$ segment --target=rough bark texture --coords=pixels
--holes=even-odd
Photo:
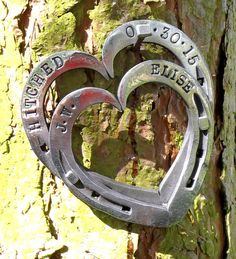
[[[236,258],[236,211],[235,132],[236,68],[235,64],[236,34],[236,5],[234,0],[195,1],[191,0],[103,0],[99,1],[91,0],[14,0],[10,1],[0,0],[0,110],[1,114],[0,135],[0,199],[0,258],[173,258]],[[52,176],[48,170],[39,162],[31,150],[22,127],[20,116],[20,101],[22,89],[30,70],[41,58],[59,50],[76,49],[87,51],[100,58],[102,45],[108,33],[122,23],[130,20],[143,18],[162,19],[180,28],[195,41],[205,56],[213,77],[215,88],[215,143],[210,167],[202,188],[193,205],[184,219],[176,225],[166,229],[152,228],[123,223],[102,213],[90,208],[75,198],[59,180]],[[175,158],[181,144],[187,120],[185,109],[181,101],[173,92],[154,85],[148,85],[135,91],[128,101],[128,106],[123,115],[106,104],[98,105],[87,109],[74,128],[74,152],[84,165],[119,181],[155,189]],[[143,44],[140,49],[128,48],[120,53],[115,61],[115,78],[108,82],[96,73],[82,69],[73,71],[62,76],[57,80],[55,87],[60,98],[73,89],[88,85],[105,88],[114,93],[123,74],[131,67],[144,59],[163,58],[177,62],[173,56],[162,48]],[[54,103],[51,99],[47,104],[50,113]]]

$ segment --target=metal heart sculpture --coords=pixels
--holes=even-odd
[[[53,54],[41,63],[32,71],[24,89],[22,100],[22,118],[25,130],[33,150],[39,158],[54,174],[62,179],[74,195],[88,204],[117,218],[130,222],[152,226],[166,227],[179,221],[186,213],[194,198],[198,192],[205,176],[211,153],[213,140],[213,117],[212,113],[213,101],[212,81],[209,70],[201,54],[196,46],[182,31],[171,25],[158,21],[143,20],[129,22],[122,25],[108,35],[103,47],[102,62],[87,53],[76,51],[66,51]],[[122,112],[126,106],[126,102],[129,95],[133,90],[149,82],[159,82],[171,88],[179,94],[186,104],[188,117],[188,124],[181,149],[176,158],[160,185],[159,190],[151,190],[120,183],[85,168],[75,160],[72,150],[72,139],[71,139],[73,124],[83,110],[92,104],[105,102],[112,105]],[[130,45],[134,45],[140,41],[159,44],[171,51],[179,60],[183,67],[164,60],[151,60],[142,62],[129,70],[122,79],[118,87],[117,98],[106,90],[93,87],[82,88],[67,95],[60,101],[53,115],[49,130],[47,125],[44,113],[44,99],[50,85],[58,76],[67,71],[78,68],[87,68],[95,70],[107,79],[114,77],[113,61],[118,52]]]

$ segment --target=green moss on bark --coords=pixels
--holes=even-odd
[[[124,22],[132,20],[145,18],[149,16],[151,12],[150,7],[138,0],[131,0],[127,1],[119,0],[113,2],[109,0],[102,0],[94,9],[89,12],[89,16],[92,21],[92,25],[95,32],[94,37],[96,47],[96,51],[99,56],[105,39],[108,33]]]
[[[74,40],[74,32],[76,23],[76,19],[72,13],[67,13],[57,18],[58,17],[53,17],[49,19],[45,20],[45,24],[42,32],[39,37],[38,37],[34,43],[33,49],[35,50],[37,54],[42,55],[48,55],[54,52],[62,50],[68,50],[75,49],[76,47]]]

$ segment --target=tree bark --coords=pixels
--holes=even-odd
[[[234,229],[236,222],[235,152],[236,76],[235,54],[236,44],[236,4],[234,0],[195,1],[191,0],[102,0],[98,1],[88,0],[29,0],[13,1],[0,0],[0,84],[1,93],[0,110],[1,114],[0,135],[0,180],[1,184],[0,197],[0,255],[4,258],[165,258],[236,258],[236,233]],[[57,177],[56,178],[39,162],[31,149],[23,129],[20,114],[20,102],[22,90],[31,69],[44,57],[57,51],[75,49],[88,52],[100,58],[102,46],[107,35],[120,24],[135,19],[161,19],[180,28],[193,40],[203,53],[211,70],[214,83],[215,105],[215,126],[214,147],[210,166],[201,190],[185,218],[177,224],[166,229],[146,227],[122,222],[89,207],[74,197]],[[187,121],[187,117],[184,105],[174,92],[155,85],[150,84],[135,91],[128,101],[128,105],[123,114],[105,104],[97,105],[86,110],[73,129],[73,152],[85,166],[121,182],[156,189],[159,183],[175,158],[181,145]],[[130,47],[120,52],[115,60],[115,78],[107,82],[97,73],[83,69],[74,70],[63,75],[56,81],[52,93],[56,89],[58,98],[53,99],[48,96],[49,100],[46,104],[49,117],[59,99],[72,90],[91,85],[107,89],[115,94],[120,80],[127,70],[145,59],[165,59],[178,62],[174,56],[163,48],[143,43],[140,48]]]

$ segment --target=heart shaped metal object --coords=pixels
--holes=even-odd
[[[38,65],[32,72],[24,89],[22,101],[22,117],[24,126],[32,148],[41,161],[56,175],[61,177],[76,195],[91,205],[121,219],[141,224],[150,225],[166,226],[179,220],[185,213],[201,185],[209,158],[212,142],[212,116],[210,107],[213,103],[212,92],[212,83],[209,71],[203,58],[196,46],[185,34],[173,26],[157,21],[142,20],[129,22],[119,27],[108,36],[103,48],[103,62],[99,62],[96,58],[83,52],[75,51],[66,51],[54,54]],[[46,93],[51,83],[60,75],[69,70],[77,68],[89,68],[97,71],[106,78],[113,77],[113,60],[117,53],[122,49],[130,45],[134,45],[139,41],[150,42],[162,45],[172,52],[191,75],[198,80],[199,84],[180,67],[168,62],[154,61],[159,63],[143,63],[130,70],[122,80],[118,92],[119,102],[110,94],[104,90],[93,88],[79,90],[66,96],[60,103],[53,118],[57,118],[59,112],[69,120],[70,125],[82,109],[82,105],[78,110],[70,99],[76,98],[86,106],[99,102],[109,102],[119,109],[124,109],[127,97],[132,90],[146,81],[163,82],[172,87],[178,92],[184,91],[192,97],[185,102],[195,107],[187,106],[190,112],[189,123],[183,145],[176,160],[163,181],[158,192],[125,185],[116,182],[99,174],[87,171],[80,165],[76,164],[71,153],[71,149],[67,146],[70,156],[64,154],[63,148],[53,144],[58,135],[52,122],[50,137],[49,141],[48,128],[44,115],[44,101]],[[175,88],[171,80],[179,73],[183,73],[178,82],[183,84],[183,88]],[[67,126],[62,121],[57,128],[63,134],[67,132]],[[196,122],[191,122],[191,118],[196,118],[196,108],[198,112],[198,127]],[[60,107],[64,102],[75,106],[70,108]],[[145,71],[145,66],[151,67],[154,78],[150,76],[150,71]],[[149,208],[149,219],[145,219],[146,208]],[[201,157],[196,156],[196,150],[200,150]],[[181,206],[178,205],[178,201],[184,199]],[[65,163],[66,167],[62,170],[61,164]],[[155,78],[158,73],[164,75]],[[144,78],[138,77],[139,72]],[[69,140],[71,134],[66,134]],[[186,83],[187,78],[191,83]],[[204,96],[204,91],[209,97]],[[190,153],[194,155],[189,157]],[[166,82],[162,81],[166,78]]]
[[[213,122],[211,109],[206,96],[202,90],[198,87],[198,82],[191,77],[182,67],[166,61],[155,60],[143,62],[133,68],[126,73],[121,82],[118,91],[118,102],[114,96],[105,90],[96,88],[84,88],[73,92],[69,94],[59,103],[53,116],[50,131],[50,146],[53,161],[62,179],[76,196],[95,208],[105,211],[115,217],[135,223],[156,226],[167,226],[180,220],[186,212],[199,189],[202,180],[205,173],[205,166],[209,161],[209,156],[212,145]],[[101,178],[95,173],[93,179],[91,178],[92,172],[87,170],[75,161],[72,150],[72,142],[71,137],[73,124],[82,111],[88,106],[96,103],[105,102],[110,103],[118,109],[125,108],[127,97],[135,88],[149,82],[157,82],[165,84],[175,90],[184,100],[187,106],[188,120],[188,125],[183,145],[175,161],[162,182],[159,190],[157,191],[128,186],[124,184],[118,183],[106,177]],[[201,156],[197,156],[198,150],[201,150]],[[168,76],[162,72],[169,70]]]

